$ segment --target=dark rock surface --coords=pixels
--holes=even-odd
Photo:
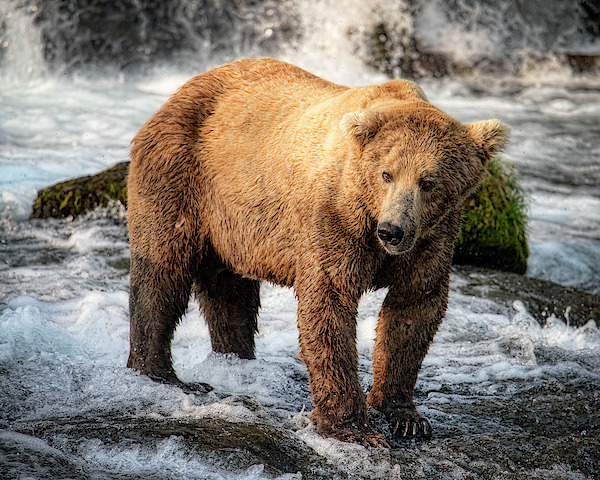
[[[51,68],[71,72],[78,69],[101,68],[108,66],[122,70],[140,70],[158,61],[176,62],[185,53],[182,65],[194,58],[203,59],[210,55],[237,56],[275,51],[278,44],[295,35],[293,11],[280,2],[231,0],[171,1],[167,2],[126,0],[38,0],[35,4],[35,24],[41,32],[45,60]],[[264,35],[268,28],[271,35]]]
[[[578,327],[584,326],[588,321],[600,319],[600,296],[591,294],[543,280],[532,278],[514,273],[467,266],[455,266],[454,272],[462,281],[457,283],[456,288],[465,294],[492,300],[511,309],[515,300],[520,300],[531,315],[543,326],[548,318],[552,315],[573,326]]]
[[[201,455],[203,459],[217,468],[223,468],[236,473],[242,473],[254,465],[264,465],[264,471],[270,476],[301,472],[302,478],[311,479],[332,478],[336,472],[315,451],[285,430],[266,423],[262,424],[236,423],[217,418],[206,418],[191,420],[180,420],[170,419],[156,420],[132,416],[126,417],[54,418],[29,422],[22,422],[12,425],[12,429],[22,434],[38,437],[58,446],[56,439],[62,436],[100,440],[106,449],[118,444],[120,449],[127,445],[139,445],[143,448],[153,449],[159,441],[175,437],[185,443],[188,456]],[[43,462],[53,469],[58,465],[65,475],[90,473],[89,468],[70,459],[69,453],[75,456],[77,452],[61,453],[49,448],[34,455],[43,457]]]
[[[10,461],[21,466],[26,455],[32,463],[32,475],[48,474],[48,478],[125,478],[92,464],[82,461],[75,442],[66,439],[96,439],[105,449],[130,447],[142,451],[155,451],[162,440],[173,439],[184,444],[185,454],[191,458],[197,456],[216,469],[242,474],[259,465],[263,466],[260,474],[273,477],[288,473],[300,473],[303,479],[370,479],[374,478],[441,479],[452,472],[461,474],[460,478],[487,479],[510,479],[533,478],[554,479],[593,478],[600,469],[600,443],[596,437],[600,423],[600,397],[590,388],[581,387],[555,392],[550,384],[534,394],[460,397],[450,404],[434,406],[446,415],[459,414],[467,407],[474,417],[481,416],[498,420],[498,430],[469,432],[451,431],[435,431],[431,441],[410,441],[395,444],[391,449],[365,449],[357,446],[340,444],[341,458],[327,458],[319,454],[292,431],[269,423],[235,423],[216,418],[190,419],[155,419],[128,417],[51,418],[27,422],[16,422],[9,426],[9,439],[0,436],[0,466],[11,479]],[[133,475],[126,478],[159,478],[154,476]],[[15,435],[22,435],[22,442],[15,441]]]

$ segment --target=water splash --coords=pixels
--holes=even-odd
[[[181,0],[164,4],[123,1],[90,4],[81,1],[29,2],[10,0],[0,5],[3,22],[0,26],[0,63],[3,77],[23,82],[49,74],[92,75],[120,72],[148,73],[166,65],[197,72],[242,57],[273,56],[292,61],[318,73],[340,71],[338,78],[371,67],[392,76],[418,77],[448,75],[470,75],[483,72],[524,76],[541,72],[570,76],[574,73],[595,73],[599,67],[600,43],[596,23],[600,15],[600,8],[587,0],[538,2],[439,0],[402,0],[366,2],[347,0],[341,4],[332,0],[238,2],[234,0]]]

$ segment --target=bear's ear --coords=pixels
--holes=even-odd
[[[382,116],[379,112],[369,109],[362,110],[346,113],[340,122],[340,126],[341,130],[356,141],[362,149],[376,134],[383,122]]]
[[[490,119],[490,120],[474,122],[466,126],[467,131],[477,148],[479,157],[484,165],[497,153],[503,149],[508,141],[510,133],[510,129],[497,119]]]

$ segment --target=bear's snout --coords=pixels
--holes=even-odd
[[[403,229],[396,225],[394,225],[388,222],[383,222],[378,225],[377,235],[379,239],[384,245],[388,244],[392,246],[398,246],[402,241],[404,237],[404,233]]]
[[[383,248],[391,255],[398,255],[409,250],[413,247],[418,236],[419,229],[415,222],[405,216],[403,218],[404,222],[400,222],[400,225],[387,221],[381,221],[377,227],[377,236]]]

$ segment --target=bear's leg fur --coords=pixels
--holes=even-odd
[[[413,391],[422,362],[445,313],[447,301],[447,282],[442,281],[437,287],[417,295],[401,294],[391,287],[382,307],[376,330],[376,341],[373,353],[374,384],[368,396],[368,403],[385,414],[392,427],[394,437],[399,438],[431,435],[431,427],[428,421],[419,415],[413,401]]]
[[[302,360],[306,364],[313,401],[315,408],[311,416],[318,432],[324,436],[337,438],[342,441],[359,443],[365,446],[387,446],[387,442],[382,435],[374,433],[368,425],[366,399],[358,379],[358,355],[356,345],[356,319],[358,299],[347,298],[337,294],[333,286],[326,281],[320,282],[312,277],[310,282],[295,285],[296,293],[298,297],[298,321]]]
[[[242,277],[231,270],[219,260],[214,252],[209,252],[204,258],[195,282],[195,293],[206,319],[209,329],[213,351],[219,353],[233,353],[244,359],[255,359],[254,342],[254,337],[257,330],[257,317],[260,306],[260,282]]]
[[[191,281],[181,274],[178,282],[172,273],[165,268],[133,254],[131,258],[130,283],[130,341],[131,345],[128,366],[157,380],[172,381],[176,379],[172,364],[170,346],[174,331],[179,319],[184,313],[191,290]]]
[[[178,379],[172,366],[171,343],[175,329],[188,304],[192,282],[191,275],[182,271],[170,270],[133,254],[131,258],[130,285],[130,353],[127,366],[144,374],[156,381],[177,385],[187,391],[202,392],[211,391],[212,387],[203,383],[185,384]]]

